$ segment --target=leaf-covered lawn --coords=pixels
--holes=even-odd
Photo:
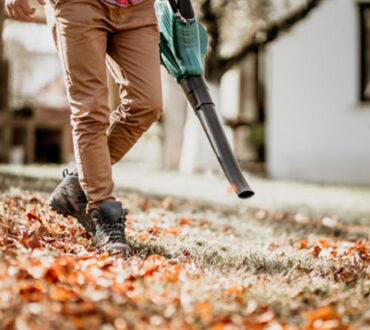
[[[15,329],[212,329],[349,329],[370,327],[370,225],[354,224],[327,216],[312,219],[302,214],[285,214],[267,210],[253,209],[230,210],[171,199],[155,200],[132,194],[121,199],[128,208],[127,234],[135,255],[126,260],[120,257],[99,253],[92,245],[92,237],[82,229],[74,219],[68,219],[53,213],[46,204],[47,194],[12,190],[1,194],[0,202],[0,328]]]

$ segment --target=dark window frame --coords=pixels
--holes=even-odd
[[[365,96],[365,89],[369,83],[368,79],[369,79],[367,72],[369,71],[370,63],[370,59],[366,53],[366,47],[370,47],[370,41],[365,41],[370,39],[370,30],[366,28],[365,17],[365,11],[370,11],[370,2],[359,3],[360,21],[360,100],[363,102],[370,102],[370,96]]]

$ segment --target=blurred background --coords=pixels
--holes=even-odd
[[[210,38],[210,48],[206,61],[206,75],[219,112],[225,124],[229,138],[243,170],[270,178],[361,185],[370,184],[370,1],[350,0],[195,0],[194,4],[197,15],[207,28]],[[37,9],[36,22],[26,23],[7,19],[2,9],[0,21],[0,78],[0,162],[13,164],[48,163],[63,164],[73,161],[69,111],[61,68],[41,6],[35,0],[29,0]],[[164,113],[160,121],[153,126],[121,163],[149,169],[177,171],[181,173],[218,172],[219,167],[196,118],[188,106],[182,91],[172,78],[163,70]],[[118,105],[118,92],[109,76],[110,92],[109,101],[112,109]]]

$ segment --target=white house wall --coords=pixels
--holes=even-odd
[[[311,15],[269,46],[267,50],[268,59],[267,96],[267,146],[268,170],[271,177],[326,182],[360,184],[370,184],[370,105],[359,103],[359,33],[358,10],[356,2],[349,0],[327,0],[313,11]]]

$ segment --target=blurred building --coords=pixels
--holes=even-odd
[[[66,97],[61,69],[49,33],[44,25],[9,22],[3,28],[4,44],[3,55],[8,61],[9,72],[8,79],[2,76],[2,80],[8,81],[7,96],[7,102],[3,105],[0,116],[1,160],[13,163],[58,163],[70,161],[73,153],[69,120],[69,109]]]
[[[269,174],[274,178],[296,179],[323,182],[358,184],[370,184],[370,1],[340,0],[327,0],[290,32],[284,35],[267,47],[267,165]]]

